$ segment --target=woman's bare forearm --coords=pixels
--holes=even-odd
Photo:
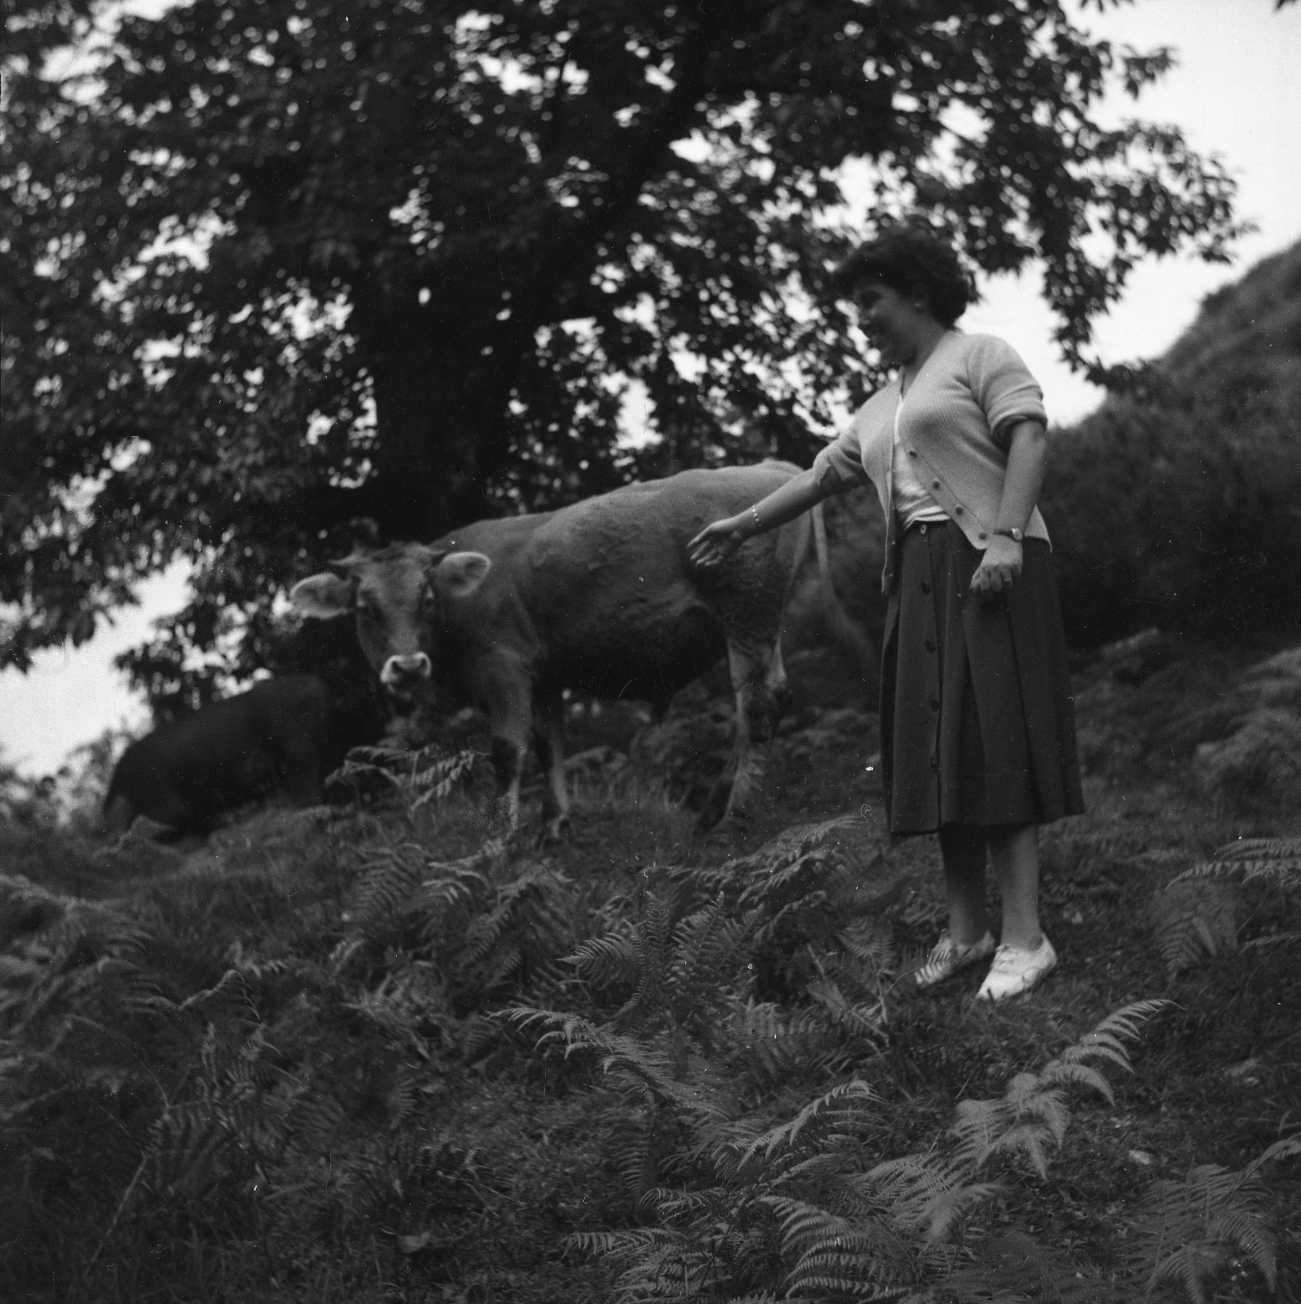
[[[708,567],[730,557],[748,538],[772,529],[801,515],[828,496],[828,492],[819,482],[811,468],[800,472],[764,498],[732,516],[711,522],[688,543],[688,555],[696,564]]]
[[[812,467],[800,472],[764,498],[734,518],[744,522],[742,529],[747,537],[776,527],[794,519],[827,497],[827,492],[816,479]]]
[[[1047,449],[1047,437],[1044,425],[1038,420],[1024,420],[1017,423],[1011,431],[1008,458],[1001,501],[995,528],[1001,530],[1012,528],[1024,529],[1038,501],[1044,479]]]

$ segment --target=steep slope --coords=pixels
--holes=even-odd
[[[1082,423],[1057,433],[1045,501],[1063,577],[1068,632],[1075,647],[1090,647],[1149,625],[1235,640],[1301,629],[1301,451],[1301,247],[1300,243],[1256,265],[1242,279],[1208,297],[1193,324],[1129,395],[1112,397]]]

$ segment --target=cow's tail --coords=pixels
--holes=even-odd
[[[846,658],[852,670],[862,675],[867,682],[875,683],[878,669],[876,648],[868,635],[848,613],[835,589],[831,573],[825,515],[822,504],[818,503],[811,510],[811,532],[817,567],[821,613],[828,634]]]

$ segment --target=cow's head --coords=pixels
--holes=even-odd
[[[419,544],[395,544],[378,551],[361,551],[331,565],[331,570],[301,580],[291,589],[290,600],[306,617],[330,618],[354,612],[360,646],[387,691],[396,697],[407,698],[425,689],[432,675],[432,641],[437,625],[438,603],[465,597],[477,590],[493,565],[481,552],[435,550]]]

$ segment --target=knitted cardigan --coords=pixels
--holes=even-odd
[[[914,379],[900,415],[899,432],[904,451],[912,461],[922,484],[978,550],[988,547],[1001,504],[1011,427],[1023,418],[1047,423],[1041,389],[1015,350],[999,337],[950,330],[942,337]],[[898,522],[893,507],[892,463],[895,415],[902,398],[898,380],[876,392],[858,411],[844,432],[817,455],[812,468],[819,483],[828,493],[840,493],[869,481],[874,485],[887,519],[887,544],[883,589],[891,589]],[[1049,540],[1046,524],[1037,506],[1025,527],[1026,536]]]

